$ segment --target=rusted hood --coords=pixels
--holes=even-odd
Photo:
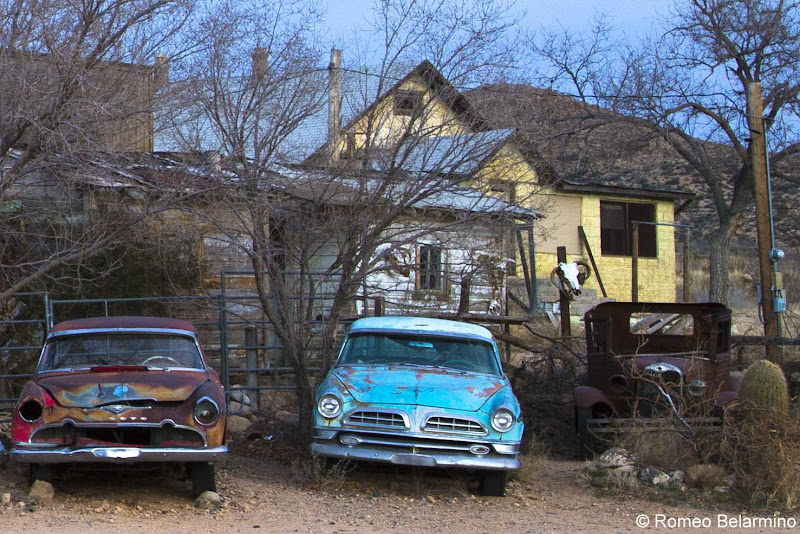
[[[42,376],[36,378],[36,382],[50,393],[56,402],[65,407],[92,407],[124,401],[144,400],[151,399],[163,402],[177,402],[186,400],[200,385],[208,379],[208,375],[202,371],[193,371],[175,370],[170,371],[100,372],[83,371]]]
[[[418,405],[459,410],[476,411],[493,395],[507,384],[502,377],[437,368],[387,365],[367,368],[356,366],[343,366],[333,370],[337,377],[358,402],[374,404],[393,404]]]

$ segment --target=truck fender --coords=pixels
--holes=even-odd
[[[574,402],[577,409],[588,408],[598,403],[605,405],[615,413],[617,413],[612,404],[603,392],[596,388],[589,386],[579,386],[574,389]]]

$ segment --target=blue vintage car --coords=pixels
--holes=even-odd
[[[336,363],[320,387],[316,399],[315,430],[312,452],[326,458],[433,467],[454,467],[478,470],[481,480],[480,494],[500,496],[504,494],[509,471],[519,468],[518,454],[523,430],[519,404],[503,371],[495,342],[487,328],[459,322],[416,317],[379,317],[360,319],[352,325]]]

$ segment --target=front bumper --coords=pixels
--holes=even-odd
[[[519,470],[520,464],[518,457],[519,443],[498,443],[474,442],[473,445],[485,448],[488,452],[479,455],[469,451],[470,443],[460,444],[456,442],[425,441],[412,439],[405,440],[401,437],[382,436],[344,432],[339,434],[326,430],[318,429],[311,447],[312,453],[328,458],[385,463],[401,465],[432,467],[448,467],[490,470]],[[340,441],[343,438],[352,444],[345,444]]]
[[[54,449],[50,448],[46,449],[23,448],[22,444],[16,444],[11,453],[12,460],[19,463],[51,464],[66,463],[119,463],[162,462],[212,462],[222,460],[226,455],[229,448],[225,445],[214,448],[176,448],[172,447],[156,448],[119,446],[115,447],[91,447],[75,449],[62,448]]]

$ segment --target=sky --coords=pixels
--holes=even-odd
[[[589,28],[596,14],[605,13],[609,15],[614,25],[627,35],[632,36],[644,34],[655,24],[658,15],[667,15],[674,0],[516,0],[516,10],[527,12],[522,24],[531,29],[562,26],[574,30],[580,30]],[[339,29],[362,24],[365,17],[369,15],[373,0],[328,0],[328,26],[333,34]]]

